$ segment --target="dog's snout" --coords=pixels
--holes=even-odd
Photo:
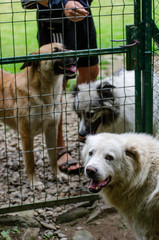
[[[87,136],[87,132],[85,131],[80,131],[79,134],[81,137],[86,137]]]
[[[87,133],[88,132],[80,131],[78,135],[79,137],[79,141],[81,142],[85,142],[86,138],[86,136],[89,134]]]
[[[87,172],[88,177],[93,178],[97,172],[97,169],[92,166],[88,166],[86,169],[86,174]]]

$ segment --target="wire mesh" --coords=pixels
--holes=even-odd
[[[17,87],[21,80],[18,77],[23,61],[28,65],[31,61],[36,64],[38,58],[42,61],[50,60],[54,65],[54,61],[60,58],[66,60],[69,56],[80,57],[87,57],[87,65],[89,68],[89,80],[91,80],[90,67],[90,57],[99,55],[99,67],[98,82],[102,84],[104,77],[113,87],[106,86],[106,90],[111,96],[105,100],[115,108],[118,114],[119,109],[122,108],[122,115],[120,121],[120,129],[115,129],[114,123],[116,116],[113,112],[111,119],[112,123],[110,131],[123,132],[129,130],[134,130],[134,112],[130,116],[132,125],[127,128],[127,120],[126,116],[129,115],[129,109],[133,111],[135,104],[134,82],[128,82],[125,67],[126,50],[118,45],[124,45],[126,37],[126,30],[125,26],[134,23],[134,1],[130,0],[113,0],[115,1],[95,0],[92,2],[91,9],[97,34],[97,49],[92,49],[89,44],[90,36],[87,36],[88,43],[85,49],[79,49],[77,45],[77,33],[75,30],[75,44],[73,52],[55,52],[55,54],[38,52],[38,55],[28,55],[38,50],[37,31],[37,21],[36,16],[40,12],[38,1],[34,2],[38,9],[23,9],[19,0],[5,1],[0,0],[0,33],[1,37],[0,41],[1,69],[6,71],[0,73],[1,81],[1,100],[2,105],[0,119],[2,122],[0,128],[0,145],[1,149],[0,156],[0,192],[1,196],[0,201],[0,212],[21,210],[33,208],[39,208],[42,206],[51,206],[61,204],[65,202],[74,202],[74,199],[81,201],[90,197],[87,189],[89,180],[83,174],[73,175],[67,175],[67,179],[63,182],[56,180],[55,174],[52,174],[48,156],[48,146],[46,146],[44,133],[35,136],[33,149],[28,151],[31,155],[33,152],[36,163],[37,176],[44,185],[43,190],[30,187],[25,170],[23,155],[24,151],[20,134],[20,121],[19,112],[23,109],[24,115],[20,117],[26,117],[31,124],[32,120],[36,114],[34,110],[38,109],[36,121],[40,119],[42,133],[44,129],[44,120],[51,115],[44,110],[48,105],[41,101],[45,98],[49,98],[51,93],[43,93],[42,81],[39,83],[41,94],[33,90],[29,77],[29,67],[26,71],[27,92],[22,96],[17,91]],[[73,110],[74,97],[72,94],[77,81],[77,77],[68,81],[62,97],[63,127],[63,133],[66,149],[70,151],[73,158],[77,159],[79,163],[83,165],[81,157],[81,151],[83,144],[79,140],[78,132],[80,131],[80,120]],[[97,90],[88,83],[89,89],[84,93],[89,99],[85,102],[81,99],[82,106],[89,103],[88,107],[91,113],[97,107],[99,112],[103,112],[103,105],[95,106],[92,103]],[[6,72],[14,74],[12,76],[13,88],[10,95],[4,94],[4,84],[11,77]],[[62,37],[57,39],[57,35],[50,30],[52,38],[51,41],[61,41],[65,33],[63,21],[66,21],[66,16],[62,13]],[[16,132],[7,126],[7,121],[17,121]],[[51,95],[52,99],[60,93],[55,90],[55,86],[49,86],[54,89]],[[51,113],[54,120],[56,112],[53,104]],[[12,110],[14,115],[7,117],[7,110]],[[42,80],[43,67],[39,68],[40,75]],[[32,99],[38,99],[38,103],[32,105]],[[49,23],[51,27],[53,19],[49,17]],[[58,16],[54,18],[61,21],[61,17]],[[11,100],[9,109],[6,104]],[[99,102],[104,100],[102,95],[102,99],[97,99]],[[89,15],[86,20],[88,26]],[[62,149],[62,145],[55,148]],[[100,119],[103,124],[104,126],[104,119]],[[57,11],[53,8],[53,14]],[[39,22],[47,20],[43,18]],[[117,72],[122,68],[123,72]],[[131,79],[134,79],[132,72]],[[22,102],[19,108],[19,101]],[[104,127],[100,129],[104,132]],[[120,40],[121,42],[115,41],[113,40]],[[91,128],[91,122],[88,127]],[[74,23],[75,28],[76,30],[76,23]],[[11,84],[7,87],[11,88]],[[23,86],[21,90],[23,93]]]
[[[158,117],[159,111],[158,98],[159,76],[159,43],[155,41],[153,41],[153,92],[154,98],[153,96],[154,102],[154,107],[153,111],[154,121],[156,121],[158,123],[159,118]],[[159,28],[159,14],[158,9],[159,5],[159,1],[158,0],[153,2],[153,15],[152,13],[153,19],[157,27]]]

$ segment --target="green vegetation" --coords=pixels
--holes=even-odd
[[[105,60],[101,60],[100,63],[100,68],[103,69],[107,69],[107,66],[105,66],[109,64],[109,62]]]
[[[1,225],[0,227],[0,240],[11,240],[13,236],[14,239],[19,239],[19,235],[21,234],[20,229],[19,231],[18,227],[13,227],[9,228],[5,227],[5,231]]]
[[[134,23],[134,1],[132,0],[125,0],[127,1],[119,0],[110,1],[101,0],[103,1],[95,0],[94,0],[92,6],[92,11],[94,18],[97,33],[97,37],[98,47],[101,48],[105,48],[119,46],[119,43],[115,43],[111,42],[112,39],[116,40],[117,39],[125,39],[125,25],[132,24]]]
[[[11,1],[8,1],[0,0],[1,13],[0,16],[0,23],[1,45],[1,55],[3,58],[7,57],[27,55],[37,49],[38,45],[36,37],[37,33],[36,12],[35,10],[24,11],[24,10],[21,6],[21,5],[20,1],[15,0]],[[19,69],[22,64],[7,64],[7,65],[3,67],[6,71],[12,72],[19,71]]]
[[[0,239],[11,240],[10,235],[10,229],[6,230],[8,231],[2,231],[0,234],[0,236],[1,234]]]

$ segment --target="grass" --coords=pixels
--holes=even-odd
[[[5,1],[0,0],[0,6],[1,12],[0,16],[1,44],[1,55],[3,58],[15,56],[20,56],[28,54],[31,52],[35,51],[38,47],[37,38],[36,40],[37,30],[36,15],[36,11],[34,10],[27,11],[25,12],[21,5],[20,1],[15,0],[11,1]],[[12,72],[14,72],[16,67],[17,72],[22,64],[8,64],[2,67],[7,71]]]
[[[36,10],[30,10],[24,11],[19,0],[0,0],[0,53],[2,58],[25,55],[38,49],[37,34]],[[133,3],[135,2],[132,0],[94,0],[92,3],[92,8],[91,8],[94,18],[97,34],[97,38],[98,48],[106,48],[118,46],[121,44],[112,42],[111,43],[111,39],[125,39],[125,25],[129,24],[133,24],[134,20],[133,10],[134,8]],[[19,71],[21,64],[7,64],[3,65],[3,69],[9,72]]]
[[[134,11],[133,0],[128,0],[124,1],[120,0],[112,1],[105,1],[94,0],[92,6],[92,12],[94,17],[95,27],[96,25],[97,37],[98,47],[101,48],[107,48],[112,47],[119,46],[119,43],[114,43],[110,41],[113,39],[124,39],[126,38],[125,33],[125,25],[132,24],[134,23],[134,14],[133,16]],[[112,5],[112,2],[113,2],[114,5]],[[99,2],[101,3],[99,6]]]
[[[1,12],[0,16],[1,46],[1,57],[6,58],[6,57],[19,56],[25,55],[36,50],[38,48],[37,37],[36,38],[37,33],[36,12],[35,10],[29,10],[25,11],[21,6],[21,2],[16,0],[8,1],[0,0],[0,6]],[[92,6],[92,11],[94,18],[97,34],[97,40],[99,48],[105,48],[110,47],[114,44],[109,40],[114,39],[121,39],[125,38],[125,32],[123,35],[123,30],[128,22],[133,24],[133,0],[125,0],[125,6],[122,6],[124,0],[116,0],[114,7],[108,0],[106,4],[104,0],[94,0]],[[7,64],[2,68],[10,72],[18,71],[21,65],[22,64]],[[131,15],[125,15],[129,13]]]

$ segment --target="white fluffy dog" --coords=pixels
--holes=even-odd
[[[90,191],[95,193],[100,191],[105,201],[108,202],[117,209],[127,220],[135,232],[138,240],[155,240],[159,239],[159,141],[152,137],[145,134],[129,133],[121,134],[101,133],[87,138],[86,143],[83,149],[82,154],[85,161],[85,171],[87,175],[91,180],[89,188]]]

